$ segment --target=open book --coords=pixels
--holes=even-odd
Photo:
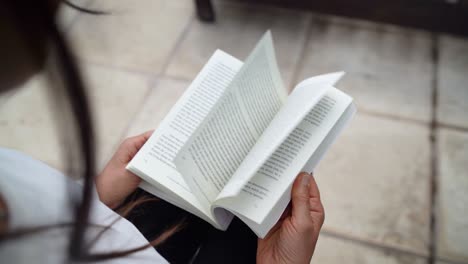
[[[343,76],[342,72],[323,75],[307,79],[298,84],[288,97],[279,72],[269,30],[259,42],[244,63],[218,49],[148,140],[126,168],[142,178],[141,188],[203,219],[219,229],[226,230],[235,215],[245,223],[262,239],[279,219],[290,200],[292,183],[300,171],[311,172],[356,111],[350,97],[332,86]]]

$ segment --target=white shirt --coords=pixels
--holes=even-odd
[[[24,227],[30,227],[70,222],[73,218],[70,205],[71,197],[80,197],[82,188],[79,184],[43,163],[29,157],[16,151],[0,148],[0,192],[7,205],[9,214],[9,230]],[[30,263],[45,264],[64,263],[68,246],[70,227],[51,229],[47,231],[7,241],[0,244],[0,258],[2,263]],[[92,247],[91,252],[105,252],[129,249],[149,243],[135,226],[114,212],[98,200],[95,192],[91,211],[90,222],[97,225],[108,226],[116,219],[120,219],[110,227]],[[104,263],[168,263],[154,248],[150,247],[125,257],[104,261]],[[90,227],[87,236],[91,241],[103,227]]]

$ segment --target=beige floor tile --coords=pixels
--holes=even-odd
[[[468,223],[467,219],[468,205],[468,133],[459,132],[445,129],[439,131],[438,149],[439,148],[438,182],[437,217],[437,243],[438,255],[444,258],[468,262]]]
[[[51,85],[44,80],[43,76],[39,76],[28,83],[5,103],[0,109],[0,146],[17,149],[45,162],[63,172],[66,167],[64,156],[64,148],[70,145],[59,138],[64,135],[57,131],[59,124],[58,120],[63,120],[62,109],[57,110],[46,87]],[[147,77],[111,70],[96,66],[86,66],[85,75],[90,88],[89,95],[93,111],[96,133],[97,163],[98,171],[102,168],[112,154],[123,135],[128,125],[141,105],[149,88]],[[73,125],[67,121],[63,123],[67,126]]]
[[[134,118],[143,103],[150,88],[150,81],[147,76],[128,73],[110,69],[104,67],[87,65],[85,73],[90,87],[90,98],[93,109],[98,146],[97,157],[97,161],[98,169],[101,169],[112,155],[114,151],[122,139],[129,124]]]
[[[43,75],[37,75],[18,90],[0,108],[0,146],[18,150],[44,162],[58,169],[63,170],[64,168],[61,158],[61,146],[59,138],[59,134],[56,129],[56,125],[55,118],[50,107],[51,103],[46,87],[47,83]]]
[[[172,107],[180,97],[189,85],[189,82],[169,79],[163,79],[158,81],[156,85],[152,89],[143,106],[140,110],[137,116],[133,121],[130,128],[127,133],[127,136],[133,136],[149,130],[156,129],[161,121],[162,121]]]
[[[440,36],[439,46],[440,44],[440,56],[438,68],[438,97],[437,120],[442,123],[452,125],[468,128],[468,54],[468,38],[463,38],[447,36]]]
[[[101,16],[81,16],[71,28],[70,35],[72,41],[78,49],[79,56],[85,60],[107,65],[117,66],[134,70],[156,73],[161,71],[183,31],[193,16],[192,1],[150,0],[143,0],[138,2],[123,0],[102,0],[91,3],[90,8],[109,12],[112,14]]]
[[[354,25],[338,24],[320,20],[313,20],[311,31],[311,38],[305,54],[303,66],[299,74],[301,78],[333,71],[343,70],[347,72],[343,80],[339,82],[337,86],[354,97],[358,106],[362,110],[399,116],[426,121],[430,121],[432,67],[430,54],[431,48],[431,39],[429,35],[419,31],[403,30],[396,32],[384,30],[361,28]]]
[[[171,76],[193,79],[216,49],[220,49],[242,60],[247,56],[266,30],[271,29],[272,31],[277,58],[284,83],[289,85],[305,39],[309,15],[303,12],[278,9],[264,9],[253,6],[227,5],[220,3],[216,3],[217,21],[213,24],[203,23],[197,20],[193,22],[187,35],[177,50],[174,58],[171,62],[166,73]]]
[[[377,22],[358,18],[353,18],[333,15],[317,14],[324,19],[338,25],[344,25],[350,27],[356,27],[384,32],[389,32],[400,33],[405,32],[409,34],[428,34],[428,31],[422,30],[416,30],[412,28],[406,27],[388,23]]]
[[[327,154],[316,170],[315,174],[321,191],[326,213],[325,228],[333,231],[400,248],[421,254],[426,254],[428,250],[430,205],[429,200],[430,167],[429,128],[402,122],[380,119],[362,114],[358,114]]]
[[[467,262],[451,261],[443,259],[444,260],[437,260],[436,259],[435,264],[464,264],[468,263],[468,262]]]
[[[387,251],[379,248],[366,246],[324,235],[320,235],[311,263],[312,264],[344,264],[342,263],[351,264],[373,264],[377,263],[382,264],[424,264],[428,262],[423,258],[410,255],[405,255],[400,253]]]
[[[451,261],[443,259],[439,259],[434,262],[437,264],[464,264],[468,263],[468,262],[467,262]]]

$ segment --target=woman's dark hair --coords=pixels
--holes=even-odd
[[[36,227],[2,235],[0,240],[4,240],[22,236],[56,227],[72,226],[68,252],[70,260],[77,261],[89,261],[104,260],[124,256],[161,243],[172,234],[181,228],[181,224],[177,224],[167,230],[149,243],[138,247],[121,251],[88,254],[89,244],[85,243],[84,237],[89,224],[88,220],[93,196],[93,188],[95,173],[95,141],[90,109],[86,94],[86,90],[73,54],[70,49],[66,39],[62,34],[56,22],[55,16],[56,2],[49,0],[37,0],[33,1],[25,0],[10,0],[3,4],[7,9],[5,13],[10,15],[18,31],[24,39],[31,56],[32,62],[42,66],[48,53],[54,58],[54,62],[64,87],[64,93],[70,106],[71,111],[76,127],[78,155],[82,165],[81,176],[83,180],[82,198],[73,200],[75,221],[67,224],[59,224],[52,226]],[[122,216],[126,215],[135,208],[144,203],[155,200],[155,198],[141,197],[137,200],[130,200],[119,209]],[[70,6],[83,12],[97,15],[104,14],[104,12],[85,9],[68,2],[64,2]],[[110,227],[104,227],[101,234],[106,231]]]

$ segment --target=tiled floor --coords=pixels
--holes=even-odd
[[[369,115],[359,114],[353,121],[321,163],[316,170],[317,180],[322,192],[324,205],[327,210],[327,219],[324,226],[325,231],[330,230],[365,239],[379,243],[424,255],[428,254],[430,227],[430,157],[429,130],[428,126],[424,125],[385,119]]]
[[[328,23],[320,18],[312,21],[309,38],[306,48],[303,62],[299,71],[299,80],[314,74],[326,73],[341,69],[347,72],[347,76],[339,85],[345,91],[353,95],[360,110],[373,113],[403,117],[428,122],[431,118],[431,86],[433,66],[431,59],[431,34],[414,30],[402,29],[387,30],[376,26],[363,28],[343,23]]]
[[[98,163],[101,168],[123,138],[155,128],[216,48],[220,48],[243,60],[266,29],[272,29],[278,59],[285,83],[291,88],[302,78],[331,71],[344,70],[348,73],[337,86],[355,98],[359,113],[315,171],[327,213],[325,224],[312,263],[468,263],[468,39],[387,25],[315,14],[307,12],[244,5],[215,1],[218,19],[215,24],[202,23],[195,18],[192,1],[148,0],[135,2],[124,0],[85,1],[89,7],[112,12],[106,16],[91,16],[62,8],[60,19],[79,56],[90,91],[98,139]],[[16,92],[0,96],[0,145],[19,149],[60,169],[65,169],[61,153],[62,139],[56,129],[56,111],[49,109],[50,101],[43,76],[37,76]]]

